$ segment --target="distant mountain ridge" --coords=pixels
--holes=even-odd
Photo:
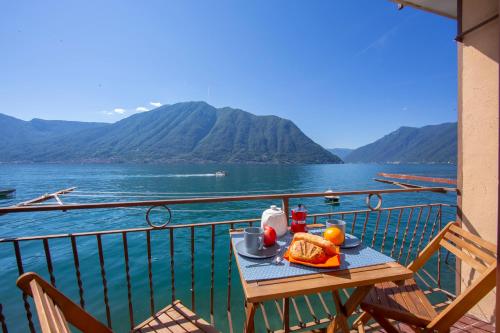
[[[3,145],[9,145],[21,143],[24,144],[34,144],[34,143],[51,139],[55,137],[88,129],[109,125],[105,123],[86,122],[51,120],[44,120],[35,118],[30,121],[25,121],[0,113],[0,137]]]
[[[419,128],[409,127],[402,127],[374,142],[356,149],[346,156],[343,161],[350,163],[369,163],[373,162],[382,163],[456,163],[457,155],[457,122],[453,123],[445,123],[437,125],[430,125]]]
[[[148,112],[138,113],[112,124],[35,120],[28,122],[0,114],[0,139],[9,144],[0,145],[0,162],[191,162],[266,163],[343,163],[340,158],[332,154],[311,140],[292,121],[273,116],[257,116],[239,109],[225,108],[218,109],[204,102],[186,102],[161,107]]]
[[[326,150],[330,151],[332,154],[336,155],[342,159],[343,159],[355,149],[345,148],[330,148]]]

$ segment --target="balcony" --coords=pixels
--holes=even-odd
[[[243,330],[245,316],[244,299],[239,275],[229,237],[229,230],[259,224],[260,218],[199,223],[179,221],[165,225],[125,229],[0,239],[0,252],[6,269],[0,277],[1,293],[16,296],[2,299],[0,306],[0,323],[4,332],[39,331],[32,298],[17,290],[13,293],[16,278],[25,272],[33,271],[39,274],[103,323],[117,332],[126,332],[173,301],[178,299],[222,332],[239,332]],[[438,202],[398,206],[315,213],[308,216],[309,224],[320,224],[329,218],[339,218],[347,222],[348,232],[357,236],[365,244],[393,258],[402,265],[408,265],[415,257],[447,223],[455,218],[457,208],[450,203]],[[299,194],[277,194],[234,197],[176,199],[151,202],[92,204],[43,205],[0,209],[0,213],[13,214],[35,211],[41,220],[50,211],[78,211],[129,209],[133,207],[147,207],[159,205],[186,205],[198,203],[214,203],[237,201],[281,201],[288,211],[289,199],[322,197],[325,193],[303,193]],[[439,250],[415,276],[416,281],[438,311],[456,299],[455,281],[460,277],[456,270],[456,258],[451,252]],[[290,297],[290,331],[321,330],[334,318],[335,308],[331,293],[318,293],[299,297]],[[256,332],[281,332],[283,324],[282,298],[259,304],[256,320]],[[446,192],[445,188],[415,188],[408,189],[338,192],[341,197],[350,196],[364,197],[372,193],[387,197],[398,195],[415,196],[419,193]],[[467,315],[453,326],[452,331],[492,331],[493,327]],[[353,290],[343,289],[340,296],[345,300]],[[364,328],[369,331],[380,331],[376,324]],[[399,326],[400,331],[412,331],[409,327]]]

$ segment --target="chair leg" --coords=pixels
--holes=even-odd
[[[365,329],[364,324],[365,323],[361,322],[357,325],[358,333],[365,333]],[[353,325],[353,327],[357,327],[355,326]]]
[[[364,327],[368,322],[371,318],[371,315],[367,312],[366,311],[361,314],[361,315],[357,317],[353,323],[353,327],[358,327],[358,332],[360,326],[363,327],[363,331],[364,331]]]
[[[371,313],[371,314],[373,317],[387,333],[399,333],[399,331],[385,318],[381,315],[377,313]]]

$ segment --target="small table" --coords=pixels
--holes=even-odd
[[[233,247],[245,297],[246,316],[245,331],[251,333],[255,331],[254,322],[255,312],[260,302],[284,298],[283,319],[284,331],[289,332],[289,297],[319,293],[328,291],[332,292],[337,314],[329,326],[327,332],[334,332],[340,329],[345,332],[349,332],[347,318],[352,314],[375,284],[390,281],[402,281],[413,277],[413,272],[396,262],[392,262],[370,266],[299,276],[259,281],[246,282],[241,272],[238,255],[233,242]],[[345,288],[356,288],[345,304],[342,304],[338,291]],[[230,235],[243,232],[240,230],[232,230]]]

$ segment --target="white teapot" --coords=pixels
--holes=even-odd
[[[271,205],[270,208],[264,211],[261,218],[261,228],[264,228],[266,226],[270,226],[276,231],[277,237],[282,237],[288,232],[288,228],[287,218],[284,211],[280,208],[275,205]]]

